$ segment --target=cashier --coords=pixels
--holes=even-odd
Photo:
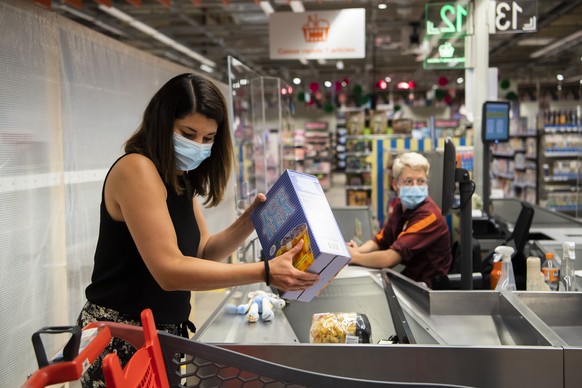
[[[351,264],[377,268],[390,268],[400,264],[405,266],[402,274],[415,281],[424,282],[430,287],[434,278],[448,274],[452,260],[449,230],[440,209],[428,195],[428,177],[430,165],[427,159],[419,153],[409,152],[403,154],[394,160],[392,171],[393,175],[392,186],[397,195],[397,199],[392,213],[382,229],[377,233],[375,237],[359,246],[353,240],[347,243],[348,249],[352,257]]]

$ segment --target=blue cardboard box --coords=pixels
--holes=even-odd
[[[267,201],[255,208],[251,214],[251,218],[255,228],[264,253],[265,259],[269,260],[286,252],[302,238],[305,243],[303,248],[294,261],[294,266],[301,270],[319,274],[321,280],[310,288],[303,291],[293,291],[281,293],[281,297],[300,301],[309,302],[324,288],[351,259],[341,232],[317,177],[287,169],[266,194]]]

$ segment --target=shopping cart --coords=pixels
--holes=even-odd
[[[103,368],[107,386],[128,388],[137,387],[179,387],[183,388],[196,387],[300,387],[360,388],[373,387],[459,387],[454,385],[377,381],[336,376],[303,370],[267,361],[217,346],[194,341],[161,331],[156,332],[154,319],[150,310],[143,310],[141,317],[143,327],[110,322],[93,322],[72,336],[73,344],[65,346],[62,360],[48,361],[43,349],[35,347],[39,369],[28,378],[22,388],[37,388],[79,379],[84,372],[101,353],[113,336],[129,342],[138,350],[122,371],[117,355],[109,354],[104,358]],[[33,335],[33,345],[38,333],[56,332],[55,328],[46,328]],[[74,356],[75,348],[80,351]]]

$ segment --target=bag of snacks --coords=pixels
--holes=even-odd
[[[310,332],[310,343],[371,343],[371,326],[366,314],[353,313],[319,313],[313,314]]]

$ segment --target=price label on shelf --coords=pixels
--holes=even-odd
[[[489,34],[504,33],[528,33],[537,31],[538,7],[538,0],[518,0],[514,1],[500,0],[491,0],[489,4]]]

